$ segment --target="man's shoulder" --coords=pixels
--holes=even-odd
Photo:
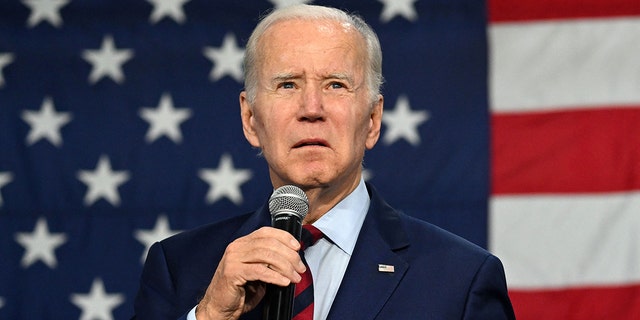
[[[404,217],[405,227],[408,233],[410,239],[411,245],[420,248],[428,248],[429,250],[446,251],[450,253],[463,254],[466,256],[473,256],[484,259],[491,254],[487,250],[472,242],[464,238],[445,229],[424,220],[404,214],[402,214]]]
[[[385,239],[396,246],[404,243],[409,244],[407,248],[411,253],[417,253],[423,256],[423,252],[437,252],[439,255],[445,252],[456,253],[445,256],[463,256],[467,257],[471,256],[483,259],[491,255],[488,251],[477,245],[451,232],[422,219],[410,215],[389,205],[376,190],[372,185],[368,184],[369,191],[372,201],[372,210],[375,222]]]
[[[247,221],[254,212],[249,212],[199,226],[176,234],[161,241],[162,246],[167,250],[175,249],[178,250],[185,250],[185,248],[195,249],[199,246],[206,243],[209,249],[211,245],[222,244],[227,245],[230,240]]]

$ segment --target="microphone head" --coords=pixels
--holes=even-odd
[[[290,185],[286,185],[276,189],[271,196],[269,200],[269,209],[272,217],[282,214],[293,214],[299,217],[302,221],[308,212],[309,208],[308,198],[303,190],[296,186]]]

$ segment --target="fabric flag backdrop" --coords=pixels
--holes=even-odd
[[[382,135],[377,147],[365,156],[366,175],[392,205],[456,233],[495,252],[504,263],[518,319],[572,319],[631,318],[640,316],[640,265],[636,235],[640,229],[640,176],[640,115],[640,19],[640,5],[637,0],[582,1],[531,1],[417,0],[312,1],[361,14],[379,34],[383,46],[385,111]],[[264,204],[271,191],[265,163],[242,137],[237,96],[242,88],[241,59],[246,41],[259,16],[271,8],[304,1],[156,0],[27,0],[0,2],[0,319],[128,319],[146,250],[152,243],[179,231],[253,210]]]
[[[640,319],[640,147],[640,0],[583,1],[519,1],[516,7],[507,0],[492,0],[490,7],[490,100],[492,131],[492,187],[489,247],[505,262],[511,297],[521,319]]]

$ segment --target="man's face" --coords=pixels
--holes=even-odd
[[[379,136],[382,108],[382,96],[372,103],[365,82],[364,73],[367,62],[364,41],[353,27],[328,20],[313,21],[291,20],[276,23],[267,30],[258,44],[259,55],[257,61],[258,81],[255,101],[250,105],[244,92],[240,96],[243,126],[246,138],[253,146],[261,148],[268,163],[272,182],[275,188],[287,184],[294,184],[304,188],[328,187],[347,188],[355,187],[359,179],[364,151],[373,147]]]

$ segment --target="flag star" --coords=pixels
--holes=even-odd
[[[0,172],[0,190],[6,185],[10,183],[13,179],[13,175],[9,172]],[[4,205],[3,204],[3,199],[1,191],[0,193],[0,206]]]
[[[75,293],[71,295],[70,299],[72,303],[82,310],[80,320],[110,320],[114,319],[112,313],[115,308],[123,303],[125,299],[123,294],[107,294],[103,282],[100,278],[96,278],[93,282],[89,293],[85,294],[81,294]]]
[[[4,300],[1,296],[0,299],[0,310],[4,305]]]
[[[1,88],[5,85],[5,80],[3,74],[3,68],[10,64],[14,61],[14,55],[10,53],[0,53],[0,88]]]
[[[96,169],[93,171],[87,171],[83,170],[79,171],[77,178],[89,187],[84,199],[84,205],[89,206],[96,202],[98,199],[103,198],[114,206],[118,206],[120,203],[120,197],[117,188],[122,184],[129,180],[129,173],[126,171],[112,171],[109,157],[102,155],[99,160]]]
[[[156,109],[146,108],[141,109],[139,115],[151,125],[147,133],[145,139],[150,144],[163,135],[165,135],[178,144],[182,142],[182,135],[179,128],[180,124],[191,117],[191,109],[174,109],[172,98],[170,94],[163,94],[160,100],[159,105]]]
[[[373,177],[374,176],[372,171],[368,169],[363,169],[362,172],[362,178],[366,181],[368,181],[372,179]]]
[[[203,54],[213,63],[213,67],[210,73],[209,77],[211,81],[216,81],[222,78],[223,76],[228,75],[235,79],[236,81],[241,82],[243,78],[242,63],[243,62],[244,50],[238,47],[236,39],[234,35],[228,32],[225,36],[221,47],[217,48],[211,47],[205,47],[203,50]]]
[[[146,247],[142,255],[142,263],[144,263],[148,252],[150,248],[154,243],[162,240],[180,232],[181,231],[175,230],[171,230],[170,228],[168,219],[166,215],[160,215],[156,221],[155,227],[151,230],[144,230],[140,229],[134,231],[134,237]]]
[[[124,75],[122,71],[122,65],[134,56],[134,51],[130,49],[124,49],[118,50],[115,46],[112,36],[108,35],[103,38],[100,50],[84,50],[82,56],[86,61],[92,64],[92,70],[89,77],[90,84],[94,84],[106,75],[118,84],[121,84],[124,80]]]
[[[69,3],[69,0],[23,0],[22,3],[30,8],[31,12],[29,17],[27,21],[27,25],[32,28],[44,20],[48,21],[52,25],[55,27],[60,27],[63,22],[59,12],[62,7]]]
[[[40,217],[37,221],[32,233],[17,233],[15,236],[15,241],[22,245],[26,251],[22,258],[21,263],[22,267],[27,268],[39,260],[42,260],[51,270],[57,266],[57,261],[54,250],[66,242],[68,237],[63,233],[50,233],[47,224],[46,219]]]
[[[429,119],[429,115],[426,110],[416,111],[411,111],[408,98],[405,96],[400,96],[397,101],[394,110],[384,112],[382,120],[386,127],[384,138],[384,143],[388,145],[391,144],[401,138],[403,138],[413,145],[419,145],[420,141],[420,137],[418,133],[417,127]]]
[[[293,5],[300,4],[307,4],[312,2],[312,0],[269,0],[274,6],[277,9],[282,8]]]
[[[45,97],[40,110],[36,112],[27,110],[22,112],[22,119],[29,124],[31,128],[27,136],[27,145],[32,145],[41,139],[45,138],[56,147],[60,147],[62,140],[60,132],[61,127],[70,122],[72,118],[71,113],[67,112],[56,112],[53,101],[50,97]]]
[[[185,21],[186,17],[183,10],[183,5],[191,0],[146,0],[154,6],[154,8],[150,16],[150,21],[154,24],[161,20],[163,17],[168,16],[181,25]]]
[[[241,204],[243,199],[240,189],[240,185],[249,180],[252,175],[251,170],[247,169],[236,170],[234,167],[231,156],[228,154],[223,154],[217,169],[201,169],[199,172],[199,177],[210,185],[206,198],[207,203],[211,204],[224,197],[226,197],[237,205]]]
[[[380,20],[385,23],[388,22],[398,15],[402,16],[411,22],[415,21],[418,17],[414,4],[418,0],[379,0],[379,2],[382,2],[384,6],[380,18]]]

